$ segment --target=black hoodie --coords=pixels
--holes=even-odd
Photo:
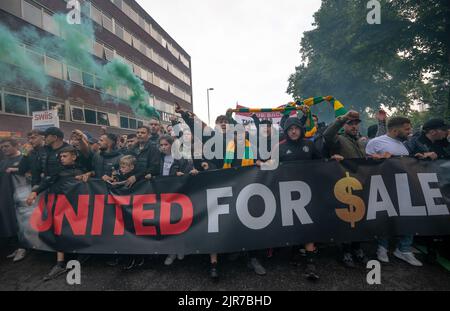
[[[306,160],[321,159],[322,157],[320,153],[316,148],[313,142],[304,139],[305,130],[301,121],[301,120],[295,117],[291,117],[286,121],[284,130],[286,139],[280,142],[279,147],[279,158],[281,162],[301,160]],[[298,126],[301,130],[301,136],[298,140],[294,141],[289,138],[288,131],[292,126]]]

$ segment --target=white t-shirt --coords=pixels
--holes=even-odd
[[[164,158],[163,172],[163,176],[169,176],[170,172],[170,168],[172,167],[174,160],[172,156],[170,155],[166,155]]]
[[[402,142],[398,140],[392,138],[387,135],[384,135],[373,139],[369,141],[366,147],[366,153],[369,155],[379,154],[383,154],[387,152],[394,156],[408,156],[409,154],[408,150]]]

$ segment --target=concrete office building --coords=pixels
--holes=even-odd
[[[167,34],[149,14],[133,0],[93,0],[80,2],[83,18],[91,19],[95,28],[95,38],[91,52],[97,62],[105,64],[117,58],[128,64],[133,71],[142,81],[145,88],[151,96],[146,104],[153,106],[160,112],[163,123],[168,124],[170,116],[174,114],[174,104],[179,103],[184,109],[192,111],[193,106],[190,56]],[[58,108],[61,127],[67,135],[76,128],[88,131],[96,136],[102,126],[108,127],[108,131],[119,134],[133,132],[139,124],[149,121],[145,117],[136,115],[124,101],[131,94],[128,88],[121,88],[105,97],[104,91],[99,86],[100,80],[93,74],[65,64],[63,60],[53,56],[51,52],[37,49],[26,42],[21,42],[23,49],[45,68],[45,72],[51,80],[51,90],[44,91],[32,86],[24,86],[19,83],[1,82],[1,75],[8,75],[8,71],[0,73],[0,136],[16,135],[22,138],[31,128],[32,112]],[[17,31],[26,26],[35,28],[37,32],[43,36],[62,36],[51,16],[56,13],[68,14],[67,1],[61,0],[1,0],[0,5],[0,23],[13,31]]]

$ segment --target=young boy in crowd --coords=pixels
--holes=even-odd
[[[26,202],[30,206],[35,202],[38,195],[46,190],[51,189],[53,194],[58,194],[65,193],[70,186],[77,182],[84,173],[77,165],[77,150],[72,146],[67,146],[60,151],[59,155],[59,159],[63,169],[56,175],[46,177],[37,187],[34,187]],[[65,257],[64,252],[57,252],[57,262],[46,277],[44,277],[44,281],[52,280],[66,272]]]
[[[168,135],[162,135],[159,140],[161,156],[161,161],[160,170],[161,176],[183,176],[190,173],[193,169],[192,161],[184,158],[180,159],[175,159],[172,153],[172,147],[174,140],[172,136]],[[172,265],[176,258],[180,260],[185,259],[183,254],[176,255],[172,254],[166,257],[164,264],[168,266]]]
[[[136,170],[136,167],[135,169],[137,159],[133,156],[131,155],[127,155],[122,157],[119,161],[119,170],[114,172],[112,175],[108,180],[112,185],[118,185],[123,184],[127,181],[129,177],[139,175]]]
[[[119,169],[114,171],[111,177],[107,177],[105,181],[109,183],[113,186],[124,186],[127,182],[128,179],[132,176],[139,176],[136,181],[143,180],[143,174],[138,174],[136,168],[137,158],[131,155],[127,155],[122,157],[119,161]],[[131,270],[137,267],[142,267],[145,261],[144,256],[129,256],[124,266],[123,265],[123,270]],[[108,261],[106,265],[112,266],[116,266],[119,264],[120,258],[119,256],[115,256],[115,257]]]

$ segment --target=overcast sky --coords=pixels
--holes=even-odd
[[[302,33],[313,28],[313,15],[320,7],[321,0],[137,0],[139,4],[190,54],[192,61],[192,73],[194,112],[206,122],[208,117],[206,88],[215,88],[210,94],[211,123],[228,108],[234,108],[237,102],[242,106],[271,108],[287,103],[291,98],[286,92],[289,75],[295,71],[295,66],[300,63],[301,57],[299,52]]]

